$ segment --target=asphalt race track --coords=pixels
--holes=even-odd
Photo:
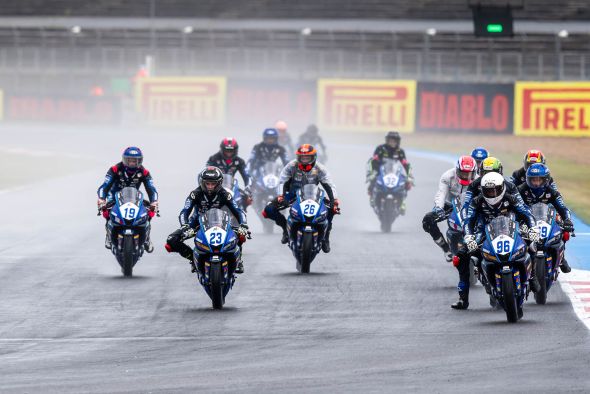
[[[298,275],[290,250],[279,242],[279,234],[262,236],[258,219],[248,211],[255,238],[245,245],[245,274],[238,278],[222,312],[210,309],[212,304],[181,257],[164,252],[165,236],[177,228],[177,215],[205,159],[216,150],[221,136],[192,132],[135,132],[83,130],[7,130],[2,146],[86,157],[77,173],[0,194],[2,210],[0,252],[0,392],[113,392],[330,392],[590,392],[590,338],[584,325],[578,321],[567,298],[558,287],[551,289],[547,306],[526,303],[524,318],[518,324],[507,324],[504,311],[491,311],[481,285],[472,290],[469,311],[450,310],[456,296],[457,274],[421,227],[421,217],[431,206],[438,178],[449,164],[412,158],[418,186],[410,193],[407,215],[395,223],[392,234],[380,234],[378,221],[369,206],[364,184],[365,161],[380,138],[329,138],[329,162],[342,202],[342,215],[335,218],[331,254],[319,254],[308,275]],[[137,263],[133,278],[124,279],[114,258],[103,246],[104,220],[95,214],[95,192],[108,167],[118,161],[121,150],[129,144],[140,144],[146,157],[144,164],[152,172],[161,197],[161,218],[154,218],[152,235],[157,250]],[[255,137],[241,137],[241,154],[247,156]]]

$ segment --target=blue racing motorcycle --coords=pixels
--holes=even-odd
[[[316,185],[309,184],[303,186],[296,194],[296,198],[291,207],[287,223],[290,239],[289,245],[296,260],[296,268],[301,273],[309,273],[311,263],[319,252],[321,248],[321,244],[328,225],[327,216],[328,212],[325,202],[325,192]]]
[[[380,168],[379,173],[371,194],[371,204],[381,223],[381,232],[390,232],[393,223],[400,214],[402,205],[407,195],[406,186],[407,178],[407,174],[405,169],[399,160],[385,159]]]
[[[278,162],[268,162],[255,172],[253,187],[253,202],[255,210],[260,218],[263,226],[264,233],[270,234],[273,232],[274,224],[273,222],[264,218],[261,213],[266,205],[274,199],[278,194],[278,190],[280,178],[280,174],[282,167]]]
[[[520,235],[518,223],[511,217],[499,216],[485,226],[485,235],[481,249],[483,257],[482,265],[483,271],[488,283],[492,284],[492,294],[498,303],[505,311],[508,322],[517,322],[523,315],[522,307],[529,291],[528,281],[531,273],[531,261],[527,244]]]
[[[150,219],[155,213],[145,208],[142,192],[133,187],[125,187],[119,192],[114,194],[114,200],[110,205],[109,221],[106,227],[111,238],[112,246],[112,252],[115,256],[121,267],[123,275],[128,277],[132,276],[133,268],[143,254],[144,250],[144,243],[150,231]]]
[[[559,267],[564,256],[565,246],[563,239],[562,229],[557,222],[556,210],[553,206],[542,203],[536,203],[531,208],[540,236],[540,238],[536,245],[536,250],[533,255],[533,262],[535,269],[535,274],[540,285],[540,290],[534,293],[534,297],[537,304],[546,304],[547,293],[557,279],[559,272]]]
[[[453,255],[455,257],[464,246],[463,235],[464,237],[463,228],[463,215],[461,211],[462,203],[462,198],[465,195],[462,195],[451,200],[451,204],[445,205],[445,211],[447,215],[447,223],[448,227],[446,233],[447,242]],[[477,258],[471,255],[470,262],[470,284],[475,285],[478,280],[478,274],[476,269],[477,265]],[[485,290],[489,290],[487,286]]]
[[[210,298],[214,309],[222,309],[225,302],[225,298],[235,282],[235,263],[229,263],[230,256],[234,262],[240,259],[241,249],[238,244],[238,237],[231,225],[231,221],[227,212],[219,209],[212,209],[199,216],[200,227],[195,237],[194,259],[197,270],[199,281]]]

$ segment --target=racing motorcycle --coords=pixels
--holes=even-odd
[[[492,294],[496,299],[497,303],[505,310],[507,321],[513,323],[518,321],[523,315],[523,303],[528,295],[529,289],[528,280],[530,276],[532,265],[527,245],[519,233],[519,227],[513,216],[499,216],[485,226],[485,236],[481,250],[483,257],[482,266],[484,275],[491,286]]]
[[[407,194],[406,188],[407,174],[405,169],[399,160],[385,159],[381,166],[374,186],[372,192],[372,206],[381,223],[381,231],[386,233],[391,231],[392,224],[400,214],[402,204]]]
[[[453,256],[457,256],[464,246],[463,235],[463,216],[461,211],[463,194],[458,196],[451,201],[450,205],[444,207],[447,214],[447,223],[448,227],[446,233],[447,243],[448,243]],[[478,282],[477,262],[477,258],[471,255],[470,262],[470,284],[474,285]],[[458,264],[458,259],[454,259],[454,264]],[[486,290],[489,290],[489,286],[486,286]],[[485,285],[485,277],[484,279],[484,287]]]
[[[327,217],[328,211],[325,202],[325,194],[317,185],[309,184],[303,186],[296,194],[296,198],[291,207],[287,223],[290,237],[289,245],[296,260],[296,268],[301,273],[309,273],[311,263],[319,252],[321,248],[321,244],[328,225]]]
[[[564,257],[565,245],[564,241],[569,239],[570,233],[563,232],[557,220],[556,210],[553,206],[542,203],[536,203],[531,208],[539,232],[540,238],[536,245],[536,250],[533,254],[533,262],[535,269],[535,274],[540,285],[540,290],[534,293],[534,297],[537,304],[545,304],[548,292],[557,279],[559,272],[559,267]]]
[[[237,205],[241,209],[245,211],[245,207],[243,204],[243,197],[242,190],[240,189],[238,180],[234,176],[230,174],[224,174],[223,178],[222,185],[231,195]],[[232,223],[232,225],[237,226],[237,222],[233,215],[230,215]],[[227,212],[227,208],[223,208],[226,210]]]
[[[266,205],[276,197],[278,193],[280,174],[282,168],[280,164],[276,162],[268,162],[256,172],[256,176],[254,184],[253,197],[255,210],[260,218],[263,225],[263,231],[267,234],[272,234],[274,227],[274,223],[264,218],[261,213]]]
[[[143,254],[144,250],[144,243],[150,230],[150,220],[156,213],[145,208],[142,192],[133,187],[125,187],[119,192],[114,194],[114,201],[102,210],[103,216],[111,217],[107,225],[112,244],[112,251],[121,267],[123,275],[127,277],[131,277],[133,273],[133,268]]]
[[[200,227],[195,236],[194,260],[197,267],[197,275],[200,283],[210,298],[214,309],[222,309],[227,295],[236,280],[234,273],[237,264],[228,262],[230,255],[239,260],[241,252],[238,242],[238,236],[232,227],[229,213],[215,208],[207,211],[199,216]],[[203,263],[197,262],[200,255]]]

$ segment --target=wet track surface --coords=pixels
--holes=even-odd
[[[526,304],[524,319],[516,324],[507,324],[504,311],[491,311],[481,285],[473,289],[469,311],[452,311],[449,306],[455,299],[457,274],[420,226],[423,213],[430,208],[439,175],[449,164],[413,159],[417,183],[408,200],[408,214],[395,223],[392,234],[382,234],[364,191],[364,164],[372,152],[372,138],[358,145],[330,140],[331,155],[329,164],[341,198],[343,215],[335,218],[331,254],[320,254],[312,264],[311,275],[298,275],[289,248],[280,244],[278,233],[263,236],[257,217],[248,212],[254,238],[245,245],[245,274],[239,277],[222,311],[215,311],[183,259],[163,251],[164,238],[177,227],[177,214],[196,179],[197,170],[217,145],[219,137],[192,133],[148,134],[142,137],[146,167],[152,171],[162,199],[162,217],[154,219],[152,236],[157,250],[137,263],[134,278],[122,278],[114,257],[103,246],[103,219],[95,216],[95,191],[108,166],[117,161],[120,148],[138,140],[139,134],[106,133],[99,142],[88,145],[89,137],[72,131],[53,135],[19,132],[8,139],[7,145],[35,150],[76,151],[102,162],[81,175],[66,176],[0,195],[2,213],[0,249],[0,392],[170,392],[207,391],[286,392],[499,391],[590,391],[590,338],[586,329],[577,319],[568,300],[558,287],[551,290],[547,306],[537,306],[532,299]],[[249,152],[253,139],[242,138],[242,156]]]

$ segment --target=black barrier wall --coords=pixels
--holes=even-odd
[[[416,131],[452,132],[463,131],[467,132],[498,133],[512,133],[513,127],[514,84],[494,84],[472,83],[459,84],[455,83],[419,83],[417,89]]]

